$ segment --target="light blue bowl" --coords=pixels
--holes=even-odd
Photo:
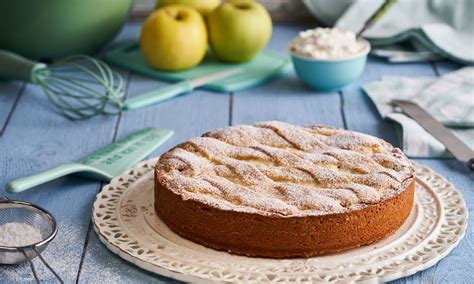
[[[319,91],[332,91],[339,90],[354,81],[362,74],[367,60],[367,56],[370,50],[370,44],[365,40],[367,48],[359,54],[347,58],[337,59],[315,59],[298,55],[291,53],[291,57],[297,76],[305,83],[312,88]]]

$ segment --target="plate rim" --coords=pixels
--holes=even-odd
[[[94,212],[98,203],[99,195],[107,188],[118,182],[120,178],[128,173],[132,170],[137,170],[145,165],[156,163],[159,157],[155,157],[138,163],[118,176],[114,178],[97,193],[92,208],[92,221],[94,230],[101,242],[112,252],[128,262],[150,272],[181,281],[197,283],[214,283],[213,279],[207,279],[188,273],[184,273],[157,265],[138,258],[129,252],[124,250],[119,246],[110,242],[108,238],[104,235],[96,221]],[[469,212],[467,208],[466,202],[461,192],[451,183],[445,178],[427,166],[412,161],[415,168],[420,168],[427,171],[430,177],[434,177],[444,182],[447,186],[451,190],[458,194],[462,202],[458,205],[464,209],[463,222],[464,226],[460,225],[462,232],[453,243],[449,244],[446,249],[435,257],[423,263],[407,269],[396,271],[398,272],[382,275],[375,275],[371,278],[362,281],[372,281],[379,282],[392,281],[404,277],[410,276],[418,272],[432,267],[451,252],[460,242],[464,238],[467,229]],[[427,182],[416,175],[416,181],[422,183],[424,187],[429,188],[435,195],[439,195]],[[153,166],[148,170],[154,170]]]

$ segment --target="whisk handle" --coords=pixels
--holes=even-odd
[[[35,70],[43,68],[47,68],[45,64],[33,61],[30,60],[20,55],[4,50],[0,50],[0,78],[4,79],[13,80],[20,80],[28,82],[32,82],[32,75]]]

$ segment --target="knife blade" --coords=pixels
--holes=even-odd
[[[414,102],[403,100],[392,100],[392,104],[399,107],[404,113],[413,119],[425,129],[429,133],[445,146],[448,151],[458,160],[466,162],[470,170],[474,171],[474,151],[456,136],[447,128],[430,114]]]
[[[128,99],[124,102],[124,109],[130,110],[147,106],[161,102],[192,91],[196,88],[204,85],[227,77],[242,72],[243,68],[236,68],[228,70],[220,71],[204,76],[196,78],[191,80],[187,80],[166,86],[162,88],[148,92],[132,98]]]
[[[226,77],[240,73],[243,70],[240,68],[236,68],[228,70],[212,73],[212,74],[190,80],[190,82],[193,88],[196,88],[204,85],[218,80]]]

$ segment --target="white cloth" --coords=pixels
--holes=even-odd
[[[363,35],[375,46],[385,46],[410,41],[415,50],[420,50],[416,47],[421,45],[426,49],[420,51],[425,54],[427,49],[439,55],[464,64],[474,64],[474,0],[397,0],[389,10],[370,28]],[[336,23],[335,27],[350,29],[354,31],[358,31],[375,10],[382,4],[383,0],[358,0],[353,2]],[[424,57],[431,61],[433,57]]]
[[[414,101],[436,118],[440,122],[449,127],[454,134],[470,147],[474,149],[474,67],[466,67],[438,78],[428,77],[411,78],[401,77],[385,77],[380,81],[371,82],[363,86],[364,90],[375,104],[382,117],[396,121],[399,127],[397,131],[404,152],[411,157],[443,157],[448,155],[444,146],[413,120],[400,112],[389,103],[394,99],[401,99]]]

